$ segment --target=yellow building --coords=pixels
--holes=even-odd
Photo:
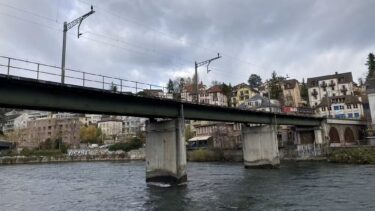
[[[244,83],[242,83],[233,87],[233,90],[231,100],[231,107],[237,107],[244,102],[248,100],[252,97],[256,95],[258,92],[250,87],[250,86]]]

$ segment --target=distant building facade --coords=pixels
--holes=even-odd
[[[245,101],[241,104],[238,107],[242,109],[253,110],[263,111],[272,112],[281,112],[281,108],[280,103],[278,100],[272,100],[274,99],[269,100],[268,98],[264,97],[259,94],[256,95]]]
[[[332,75],[319,76],[321,77],[308,78],[307,81],[309,101],[310,107],[315,107],[319,105],[324,98],[329,97],[335,97],[340,96],[353,95],[354,91],[354,85],[352,76],[352,72],[340,73],[336,73]]]
[[[295,107],[295,108],[304,106],[303,105],[303,102],[301,98],[299,82],[295,79],[290,79],[292,80],[284,80],[282,83],[283,98],[284,102],[284,106],[291,107]]]
[[[256,95],[258,92],[250,87],[250,86],[244,83],[242,83],[233,87],[232,95],[231,100],[231,107],[237,107],[244,102],[248,100],[252,97]]]
[[[200,104],[205,104],[223,106],[228,106],[228,100],[220,85],[215,85],[207,89],[206,85],[205,85],[201,82],[199,85],[198,96],[198,100]],[[181,99],[182,101],[193,102],[195,94],[194,91],[194,85],[190,84],[185,86],[184,87],[181,93]]]
[[[104,119],[98,122],[98,128],[100,128],[103,134],[107,136],[114,136],[116,137],[122,134],[122,121],[118,119],[111,118],[109,119]]]
[[[361,99],[361,97],[357,96],[349,95],[345,95],[347,96],[333,96],[326,98],[322,99],[322,100],[319,105],[315,107],[315,109],[320,116],[324,116],[336,118],[341,119],[362,119],[364,116],[364,112],[363,105]]]
[[[75,148],[79,147],[80,142],[79,135],[81,125],[77,117],[72,118],[65,118],[61,119],[53,118],[46,118],[28,121],[27,126],[23,131],[22,129],[22,134],[18,141],[19,147],[37,148],[39,144],[49,139],[53,140],[60,139],[71,148]]]

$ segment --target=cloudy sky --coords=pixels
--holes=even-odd
[[[269,78],[273,69],[280,75],[298,79],[340,72],[352,71],[355,81],[366,73],[365,61],[369,52],[375,52],[375,0],[272,0],[130,0],[78,0],[74,1],[54,0],[0,0],[0,55],[36,61],[57,66],[61,66],[62,32],[62,22],[70,21],[89,11],[90,5],[94,6],[95,13],[83,22],[81,28],[82,36],[77,40],[77,27],[68,31],[66,67],[84,71],[157,84],[165,84],[169,78],[192,76],[194,69],[194,61],[201,61],[215,56],[220,53],[223,57],[210,65],[211,72],[207,74],[205,66],[199,69],[199,78],[208,83],[214,80],[235,84],[246,81],[250,74],[255,73],[265,79]]]

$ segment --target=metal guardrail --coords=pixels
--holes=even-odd
[[[96,88],[104,90],[111,90],[117,92],[124,93],[128,92],[137,94],[141,91],[156,89],[161,89],[164,95],[167,87],[142,82],[125,79],[97,74],[82,71],[66,68],[65,71],[65,84],[73,85],[77,85],[85,87]],[[0,73],[10,76],[16,76],[30,78],[38,80],[57,82],[61,83],[61,67],[20,59],[0,55]],[[33,74],[26,74],[28,73],[35,73]]]

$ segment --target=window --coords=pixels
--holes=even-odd
[[[347,105],[347,109],[351,109],[351,105]]]
[[[326,110],[326,107],[322,107],[321,110],[324,111]]]
[[[359,118],[359,113],[354,113],[354,117],[357,118]]]
[[[339,110],[339,106],[334,106],[334,110]]]
[[[332,96],[336,96],[335,92],[334,94],[333,92]]]
[[[332,110],[331,106],[327,108],[329,109],[327,110],[331,111]]]
[[[340,110],[344,110],[344,106],[340,106]]]
[[[352,119],[353,118],[353,114],[352,113],[348,113],[348,118]]]
[[[358,104],[353,104],[353,108],[358,108]]]

